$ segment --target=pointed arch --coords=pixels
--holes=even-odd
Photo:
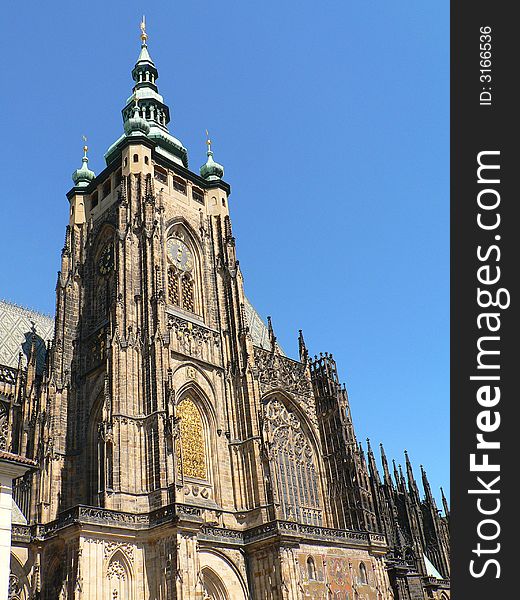
[[[308,579],[311,580],[315,580],[317,579],[316,572],[316,567],[314,559],[312,556],[309,556],[306,561],[307,567],[307,571]]]
[[[204,380],[204,384],[208,383],[206,391],[197,381],[189,380],[177,388],[177,405],[187,396],[191,397],[198,406],[201,412],[205,427],[212,430],[216,427],[217,419],[216,410],[214,404],[209,400],[209,396],[215,398],[215,393],[212,382],[208,381],[206,375],[196,367],[191,367],[198,371]],[[190,363],[180,366],[181,369]]]
[[[176,410],[176,415],[179,425],[179,434],[180,442],[177,446],[177,456],[182,474],[184,477],[207,480],[208,474],[207,453],[206,449],[205,430],[201,413],[197,405],[188,394],[178,404]]]
[[[105,573],[105,584],[108,588],[108,598],[111,600],[134,600],[133,592],[134,586],[133,577],[133,573],[130,562],[124,553],[118,548],[108,560]]]
[[[113,488],[114,454],[112,432],[108,425],[108,417],[106,410],[104,393],[98,391],[97,397],[93,404],[90,412],[87,439],[88,488],[87,495],[92,506],[103,506],[106,492]]]
[[[364,562],[360,562],[359,567],[359,581],[361,585],[365,585],[368,584],[368,575],[366,566]]]
[[[203,600],[229,600],[229,595],[222,579],[214,570],[209,567],[204,567],[201,572],[202,574],[202,580],[204,593]]]
[[[295,399],[291,394],[281,387],[277,387],[272,389],[263,396],[260,403],[265,404],[272,398],[278,399],[285,407],[289,412],[294,413],[300,422],[303,430],[308,437],[315,452],[318,453],[319,449],[321,445],[318,432],[311,423],[308,415],[302,407],[300,402]]]
[[[179,482],[184,484],[186,479],[196,479],[192,483],[196,486],[203,485],[204,493],[217,502],[220,502],[221,492],[219,485],[220,479],[219,475],[220,467],[218,458],[219,448],[217,442],[217,434],[219,430],[217,413],[215,404],[216,400],[215,392],[212,383],[207,380],[207,376],[194,363],[186,363],[174,371],[172,380],[175,393],[175,400],[172,405],[172,411],[174,418],[174,443],[175,449],[174,456],[176,477]],[[200,415],[201,423],[200,431],[202,432],[205,455],[206,472],[204,478],[196,477],[192,474],[183,473],[183,464],[182,460],[183,444],[187,443],[187,434],[183,427],[181,416],[178,412],[179,405],[187,398],[195,405]]]
[[[267,442],[267,454],[275,494],[274,501],[281,513],[281,518],[312,525],[321,525],[323,521],[323,489],[319,464],[318,448],[313,439],[312,432],[305,419],[294,411],[289,410],[287,399],[280,394],[270,394],[263,399],[263,428],[264,438]]]
[[[44,570],[43,577],[42,600],[59,600],[64,592],[65,582],[64,570],[63,565],[63,561],[59,555],[55,554],[50,561],[43,561]]]
[[[90,301],[91,313],[91,321],[92,325],[100,323],[108,318],[109,311],[115,297],[115,247],[114,242],[115,230],[112,224],[104,223],[100,228],[93,245],[91,257],[92,280],[91,303]]]
[[[199,552],[200,569],[199,574],[199,581],[206,596],[202,596],[203,599],[216,600],[245,600],[249,597],[247,584],[240,570],[228,556],[216,549],[212,548],[205,548]]]
[[[177,219],[168,223],[166,230],[166,291],[167,303],[190,313],[203,316],[203,259],[202,242],[185,219]]]

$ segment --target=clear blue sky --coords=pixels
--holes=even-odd
[[[47,313],[54,313],[54,290],[68,209],[65,194],[72,186],[70,175],[81,163],[82,134],[88,134],[92,169],[101,172],[104,151],[123,132],[120,111],[131,91],[131,71],[139,51],[139,19],[146,5],[150,52],[159,70],[159,88],[172,112],[171,132],[187,146],[193,171],[205,161],[204,129],[210,129],[216,160],[225,164],[226,179],[232,186],[230,209],[248,296],[262,316],[272,315],[277,337],[288,355],[296,356],[298,329],[303,329],[311,354],[326,350],[336,355],[341,379],[347,383],[358,439],[371,438],[374,447],[383,441],[388,455],[403,461],[402,451],[407,448],[419,477],[419,464],[425,464],[433,489],[449,488],[449,111],[449,6],[447,1],[300,1],[140,2],[37,2],[5,2],[1,42],[3,59],[1,105],[2,124],[0,210],[0,296]]]

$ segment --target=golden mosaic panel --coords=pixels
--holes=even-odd
[[[180,420],[180,444],[177,445],[177,454],[180,466],[182,464],[182,474],[187,477],[192,477],[200,479],[206,479],[207,475],[205,450],[204,429],[201,415],[198,409],[191,399],[186,398],[177,406],[177,416]]]

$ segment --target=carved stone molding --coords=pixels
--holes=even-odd
[[[130,562],[134,562],[134,545],[127,543],[109,541],[104,543],[104,558],[107,559],[119,550],[128,558]]]
[[[213,348],[219,347],[220,341],[220,337],[218,332],[173,314],[168,314],[168,328],[170,331],[170,344],[177,345],[179,351],[187,355],[199,358],[210,358],[212,354]]]
[[[262,396],[275,389],[281,389],[288,392],[296,398],[313,425],[317,427],[317,420],[311,383],[306,375],[304,364],[270,351],[254,347],[254,364],[253,375],[259,383]]]

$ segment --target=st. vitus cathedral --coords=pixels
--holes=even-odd
[[[125,132],[105,153],[107,167],[97,177],[88,167],[87,149],[67,196],[71,207],[56,289],[55,321],[4,301],[0,307],[0,455],[17,456],[37,466],[14,482],[9,599],[168,600],[322,599],[365,600],[449,598],[449,510],[443,495],[444,516],[440,515],[423,469],[421,497],[410,462],[390,468],[381,447],[382,475],[369,443],[366,455],[355,437],[346,388],[339,383],[335,361],[326,353],[311,359],[300,331],[298,361],[286,357],[277,343],[270,320],[266,327],[245,296],[229,212],[230,189],[208,143],[207,161],[197,174],[189,169],[187,149],[167,130],[171,115],[157,87],[158,71],[148,51],[146,31],[142,25],[141,50],[132,74],[135,86],[122,112]]]

